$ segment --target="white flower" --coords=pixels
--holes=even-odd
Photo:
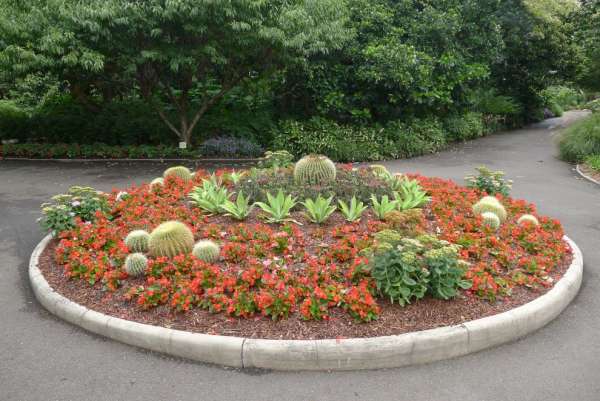
[[[76,216],[75,215],[75,213],[73,212],[69,212],[69,215],[72,217]]]
[[[71,205],[74,207],[77,207],[81,205],[81,202],[79,201],[73,201]]]

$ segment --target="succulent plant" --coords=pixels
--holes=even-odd
[[[137,277],[144,274],[148,263],[148,261],[145,255],[141,253],[133,253],[129,254],[125,260],[125,270],[129,276]]]
[[[394,230],[386,229],[376,233],[374,236],[375,240],[379,243],[386,243],[395,246],[399,244],[402,240],[403,236],[398,232]]]
[[[169,168],[163,172],[163,177],[166,178],[170,176],[174,176],[179,178],[186,182],[191,181],[193,177],[191,172],[187,167],[183,166],[177,166]]]
[[[322,155],[307,155],[297,162],[294,169],[294,178],[297,184],[322,185],[328,184],[335,181],[337,172],[335,164],[328,158]]]
[[[500,227],[501,223],[500,219],[495,213],[491,212],[484,212],[481,214],[482,220],[484,225],[496,230]]]
[[[150,182],[150,186],[153,187],[158,186],[162,186],[164,183],[164,179],[161,177],[159,177],[154,179]]]
[[[176,221],[169,221],[159,225],[151,232],[149,240],[149,253],[153,256],[158,257],[160,256],[173,257],[180,254],[187,254],[192,251],[194,244],[194,238],[190,229],[183,223]]]
[[[386,167],[382,165],[376,164],[368,166],[373,173],[374,174],[379,177],[391,178],[392,176]]]
[[[212,263],[216,262],[219,258],[220,253],[220,249],[219,245],[214,242],[210,240],[201,240],[194,245],[192,253],[195,257],[207,263]]]
[[[127,235],[124,241],[128,249],[133,252],[141,252],[143,253],[148,251],[148,247],[149,239],[150,235],[144,230],[134,230]]]
[[[525,214],[520,217],[517,222],[520,225],[527,222],[537,226],[540,224],[537,218],[534,216],[530,214]]]
[[[507,213],[504,207],[496,197],[487,196],[483,198],[473,206],[473,213],[476,215],[480,215],[486,212],[491,212],[497,215],[501,223],[505,221],[507,217]]]

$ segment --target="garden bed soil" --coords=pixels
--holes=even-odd
[[[579,168],[582,173],[589,177],[590,177],[598,183],[600,183],[600,172],[591,168],[584,163],[580,164],[579,163]]]
[[[549,291],[550,287],[532,289],[515,285],[511,297],[499,299],[493,303],[475,296],[461,296],[449,302],[428,297],[403,307],[380,299],[381,313],[377,320],[367,323],[356,322],[345,310],[335,308],[330,311],[331,317],[325,321],[304,321],[298,313],[291,314],[289,318],[275,322],[268,318],[260,316],[253,318],[234,318],[219,314],[213,314],[203,309],[195,308],[185,313],[178,313],[168,306],[164,305],[148,310],[144,310],[136,304],[125,300],[122,288],[113,293],[103,291],[100,283],[93,286],[82,285],[80,280],[69,279],[66,275],[63,267],[54,262],[54,256],[58,241],[52,240],[41,255],[38,266],[51,287],[60,294],[77,303],[95,311],[119,318],[146,324],[187,331],[206,334],[268,339],[286,339],[290,340],[360,338],[394,335],[446,326],[454,325],[504,312],[529,302]],[[573,257],[568,253],[564,259],[550,274],[554,282],[558,281],[570,266]],[[140,286],[144,283],[144,278],[138,278]]]

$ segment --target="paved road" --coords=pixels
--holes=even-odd
[[[560,218],[564,223],[567,232],[582,248],[585,260],[584,286],[574,303],[555,321],[537,333],[515,343],[457,359],[428,365],[389,370],[334,373],[287,373],[228,369],[171,358],[137,349],[89,334],[55,318],[37,304],[29,287],[26,274],[29,255],[42,236],[36,224],[39,204],[53,194],[62,192],[74,184],[90,185],[104,190],[157,176],[164,166],[150,164],[119,165],[24,162],[0,162],[0,401],[170,400],[397,400],[425,401],[438,400],[488,401],[527,400],[600,400],[600,199],[600,187],[578,178],[570,166],[556,159],[554,142],[557,131],[548,128],[580,116],[569,112],[565,119],[553,120],[534,128],[495,135],[461,145],[437,155],[386,163],[396,171],[413,171],[460,180],[476,166],[483,164],[506,171],[515,181],[513,194],[538,203],[541,212]]]

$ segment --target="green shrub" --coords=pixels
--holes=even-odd
[[[600,172],[600,155],[592,155],[585,158],[585,164],[592,169],[598,172]]]
[[[0,140],[13,139],[23,140],[26,136],[27,131],[26,126],[28,118],[28,114],[12,102],[4,100],[0,100]]]
[[[383,146],[383,152],[387,157],[394,158],[406,158],[435,152],[445,148],[447,141],[441,122],[435,117],[423,119],[415,119],[408,122],[397,121],[393,121],[387,124],[385,130],[385,135],[388,140]]]
[[[478,175],[470,175],[465,177],[465,181],[467,182],[467,187],[477,189],[490,195],[494,195],[498,193],[504,196],[508,196],[512,187],[512,181],[504,178],[505,173],[501,171],[492,171],[485,166],[481,166],[476,168]]]
[[[97,213],[108,214],[110,210],[106,196],[92,188],[86,187],[74,186],[69,189],[68,193],[54,196],[51,203],[45,203],[41,205],[43,215],[39,221],[43,229],[50,232],[54,235],[66,230],[72,229],[75,225],[75,218],[79,218],[83,221],[94,221]]]
[[[461,115],[454,115],[447,118],[444,122],[444,126],[451,139],[459,141],[473,139],[484,135],[485,131],[482,114],[477,112],[468,112]]]
[[[562,110],[569,110],[575,108],[583,102],[585,98],[583,92],[574,88],[562,85],[558,85],[554,86],[551,86],[541,91],[540,94],[544,106],[549,108],[557,116],[562,115]]]
[[[314,117],[306,122],[287,120],[280,123],[278,128],[273,135],[273,147],[277,149],[284,149],[298,157],[308,154],[323,154],[337,161],[347,162],[369,160],[379,160],[385,157],[381,154],[380,137],[380,129],[368,127],[341,125],[333,121],[318,117]]]
[[[588,156],[600,154],[600,114],[596,113],[593,115],[575,123],[566,129],[563,134],[559,144],[561,159],[571,162],[581,162]]]
[[[600,98],[598,98],[590,101],[583,106],[583,108],[591,110],[594,113],[600,112]]]

